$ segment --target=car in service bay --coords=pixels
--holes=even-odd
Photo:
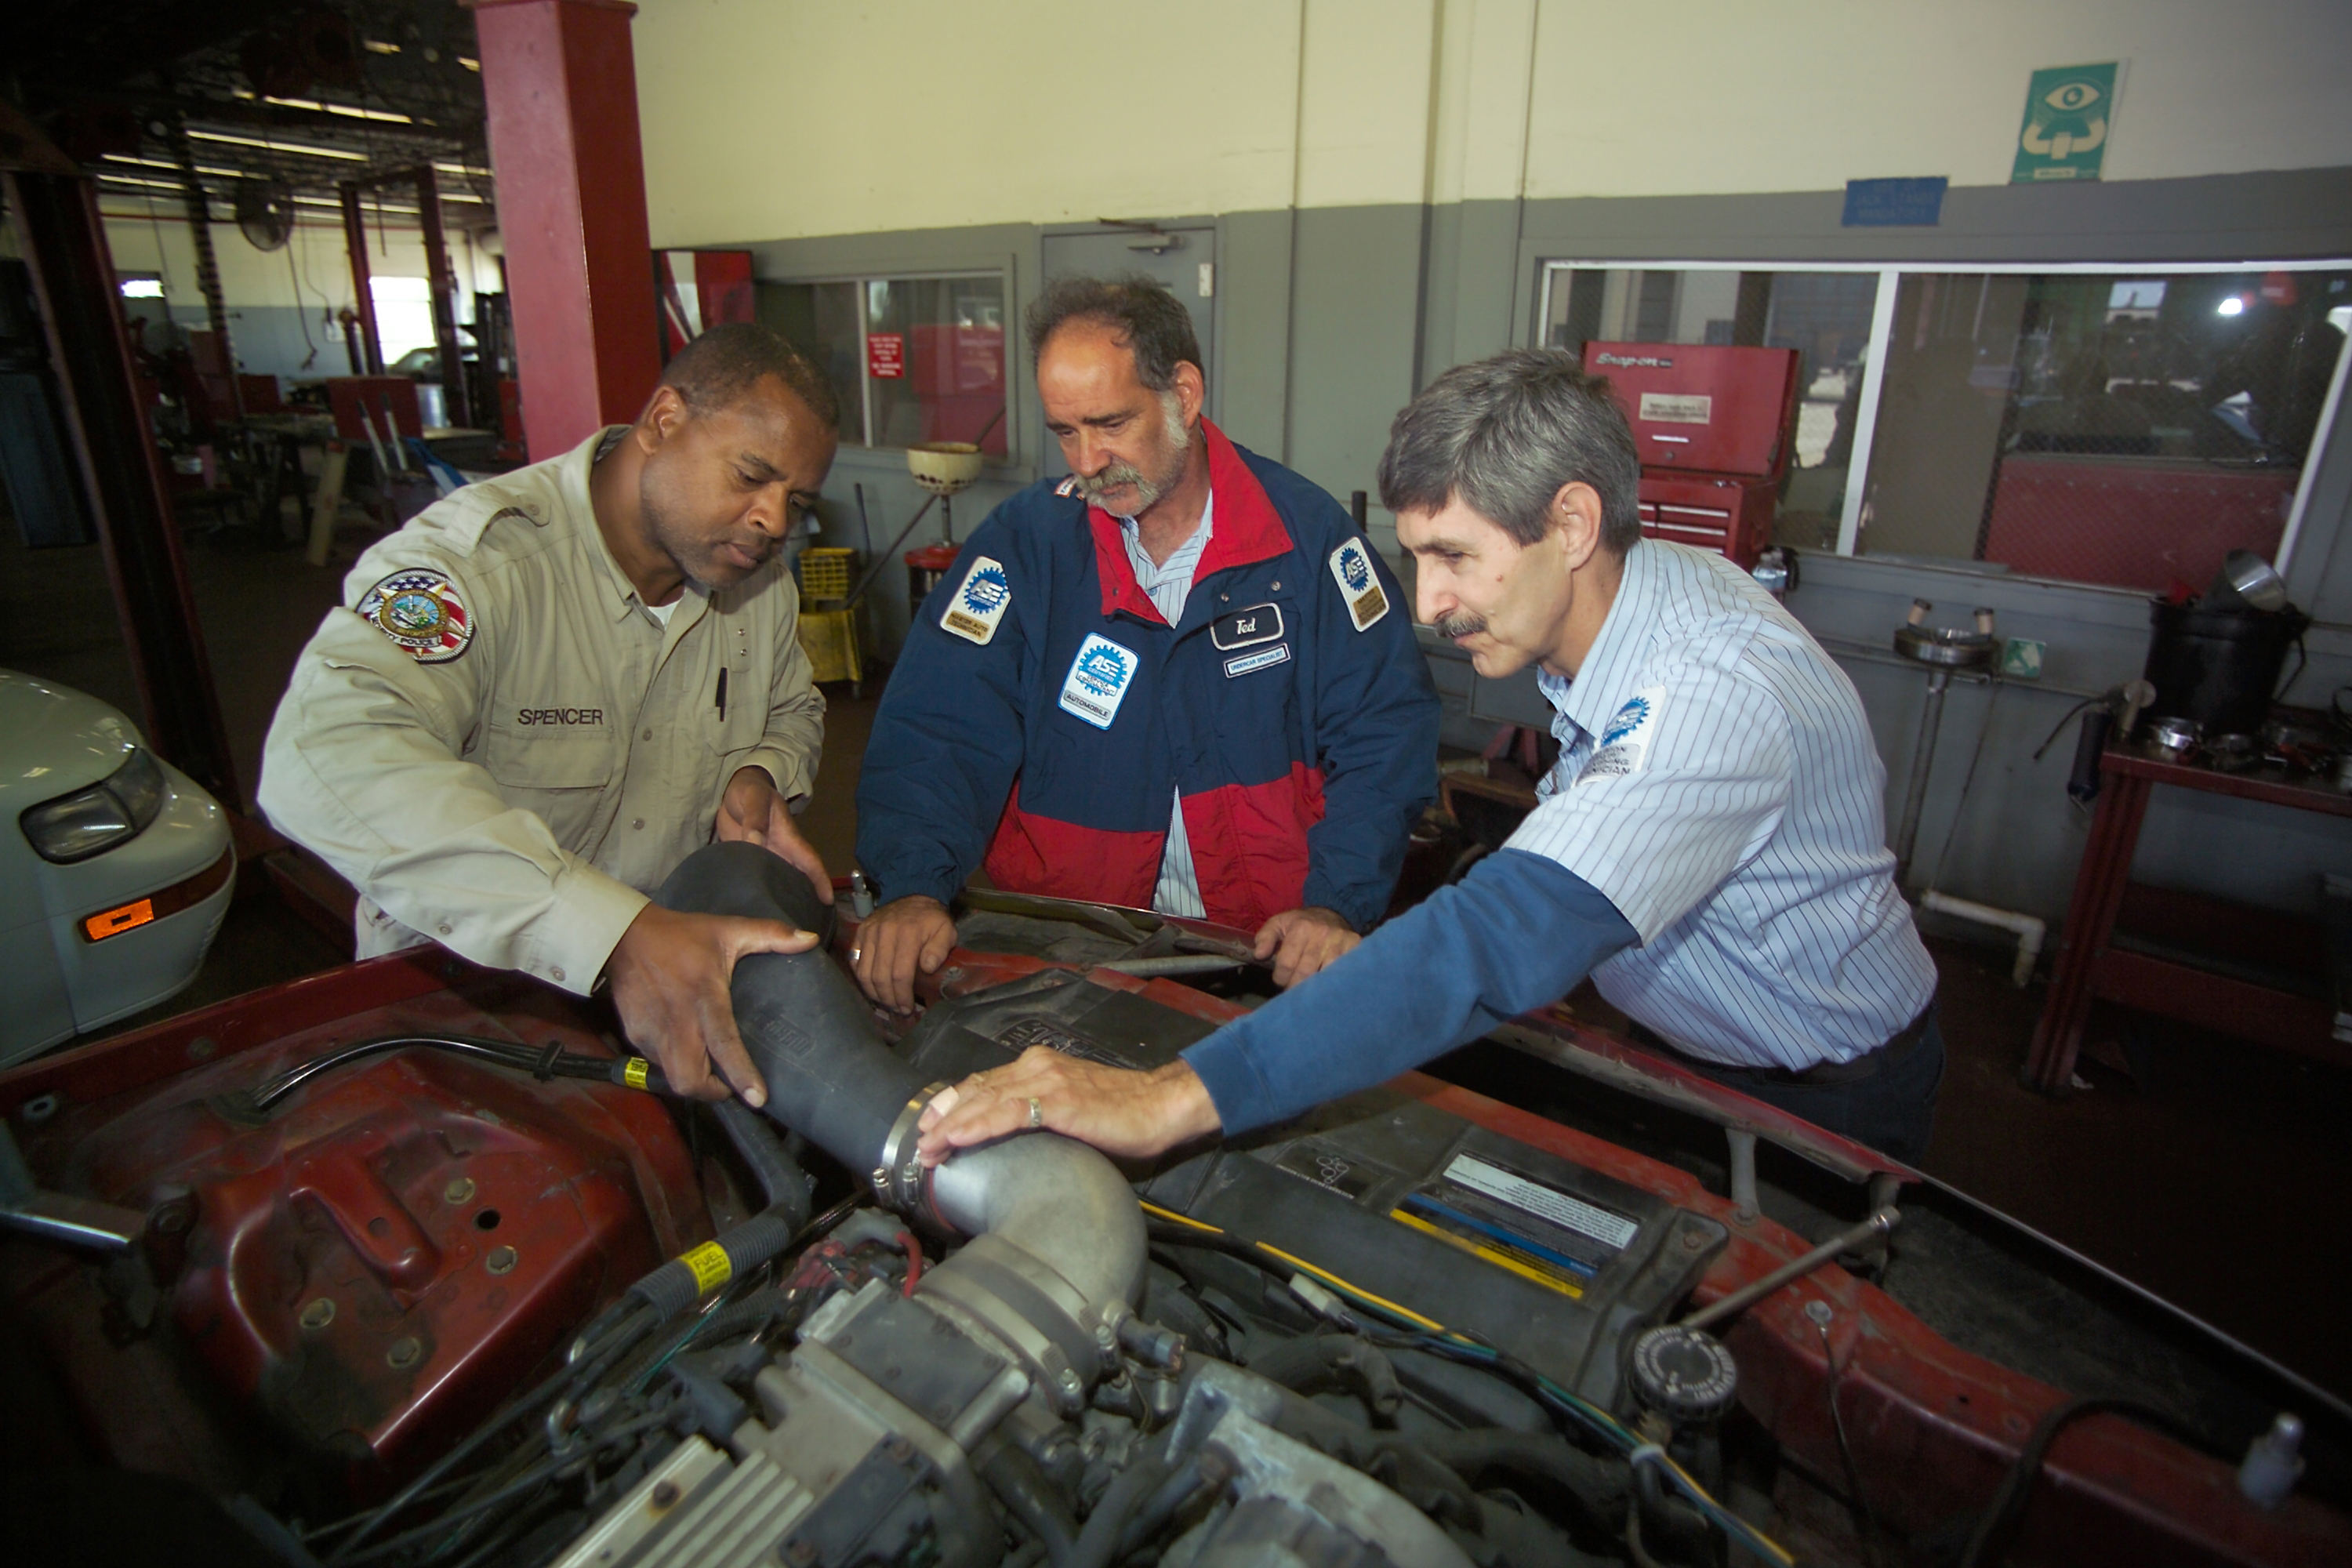
[[[226,815],[205,791],[154,754],[125,716],[97,699],[53,681],[0,668],[0,818],[14,826],[0,836],[0,1062],[15,1061],[163,1000],[185,987],[196,975],[230,901],[236,861]]]

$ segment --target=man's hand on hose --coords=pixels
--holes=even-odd
[[[649,903],[638,913],[611,954],[605,968],[614,1005],[628,1039],[657,1062],[674,1091],[707,1100],[725,1100],[731,1086],[749,1106],[761,1107],[767,1098],[766,1087],[740,1037],[731,1005],[731,974],[737,960],[751,953],[803,952],[816,945],[817,936],[780,921],[677,912]]]
[[[1257,958],[1273,960],[1274,979],[1278,987],[1287,988],[1322,970],[1356,947],[1362,939],[1336,910],[1312,906],[1285,911],[1271,918],[1256,934],[1255,949]]]
[[[957,929],[946,906],[927,895],[908,895],[881,905],[858,929],[851,955],[853,973],[868,998],[900,1014],[910,1013],[914,1005],[914,981],[918,970],[926,974],[937,972],[953,948]]]
[[[724,793],[714,825],[714,837],[720,842],[745,841],[760,843],[809,878],[821,901],[830,904],[835,900],[831,877],[821,858],[798,831],[786,800],[779,794],[765,769],[754,765],[737,769]]]
[[[1121,1069],[1074,1058],[1043,1046],[1031,1047],[1011,1064],[970,1077],[936,1096],[921,1118],[919,1153],[925,1165],[936,1165],[953,1150],[1026,1130],[1045,1129],[1065,1134],[1118,1157],[1144,1158],[1218,1130],[1220,1120],[1204,1085],[1190,1066],[1180,1060],[1149,1071]]]

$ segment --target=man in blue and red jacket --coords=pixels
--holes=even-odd
[[[1068,279],[1050,284],[1027,320],[1046,421],[1072,470],[1068,480],[1034,485],[992,512],[918,614],[877,716],[858,784],[858,858],[886,901],[860,931],[852,968],[872,998],[909,1008],[915,973],[936,971],[955,940],[947,903],[978,865],[1000,889],[1151,908],[1252,931],[1283,986],[1313,973],[1351,948],[1386,907],[1413,821],[1433,795],[1439,706],[1392,575],[1332,498],[1299,476],[1239,447],[1202,417],[1200,352],[1183,306],[1151,282]]]

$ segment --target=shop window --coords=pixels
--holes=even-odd
[[[2352,270],[2266,268],[2243,272],[1905,273],[1896,295],[1857,549],[1864,552],[1965,558],[2033,575],[2166,593],[2176,582],[2201,589],[2232,548],[2276,560],[2352,317]]]
[[[1832,547],[1837,540],[1879,275],[1876,270],[1785,271],[1699,268],[1622,268],[1554,264],[1546,273],[1544,342],[1579,351],[1590,341],[1794,348],[1799,353],[1799,402],[1789,471],[1779,499],[1775,538],[1815,549]]]
[[[840,439],[847,445],[896,448],[936,441],[975,442],[988,455],[1002,458],[1009,450],[1005,331],[1006,286],[1002,271],[931,277],[861,279],[758,285],[760,318],[812,354],[831,377],[841,403]]]
[[[1801,357],[1790,469],[1780,491],[1773,537],[1802,548],[1971,562],[2026,575],[2163,593],[2179,582],[2201,587],[2231,548],[2281,559],[2352,330],[2352,261],[2234,267],[1935,271],[1864,268],[1779,270],[1723,267],[1545,265],[1540,341],[1574,349],[1592,341],[1794,347]]]

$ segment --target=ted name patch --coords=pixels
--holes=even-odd
[[[1391,608],[1372,567],[1370,552],[1361,539],[1349,538],[1328,556],[1328,566],[1349,608],[1354,629],[1360,633],[1381,619]]]
[[[991,642],[1010,604],[1012,594],[1008,577],[1002,563],[991,557],[977,557],[949,601],[939,623],[943,630],[980,646]]]

